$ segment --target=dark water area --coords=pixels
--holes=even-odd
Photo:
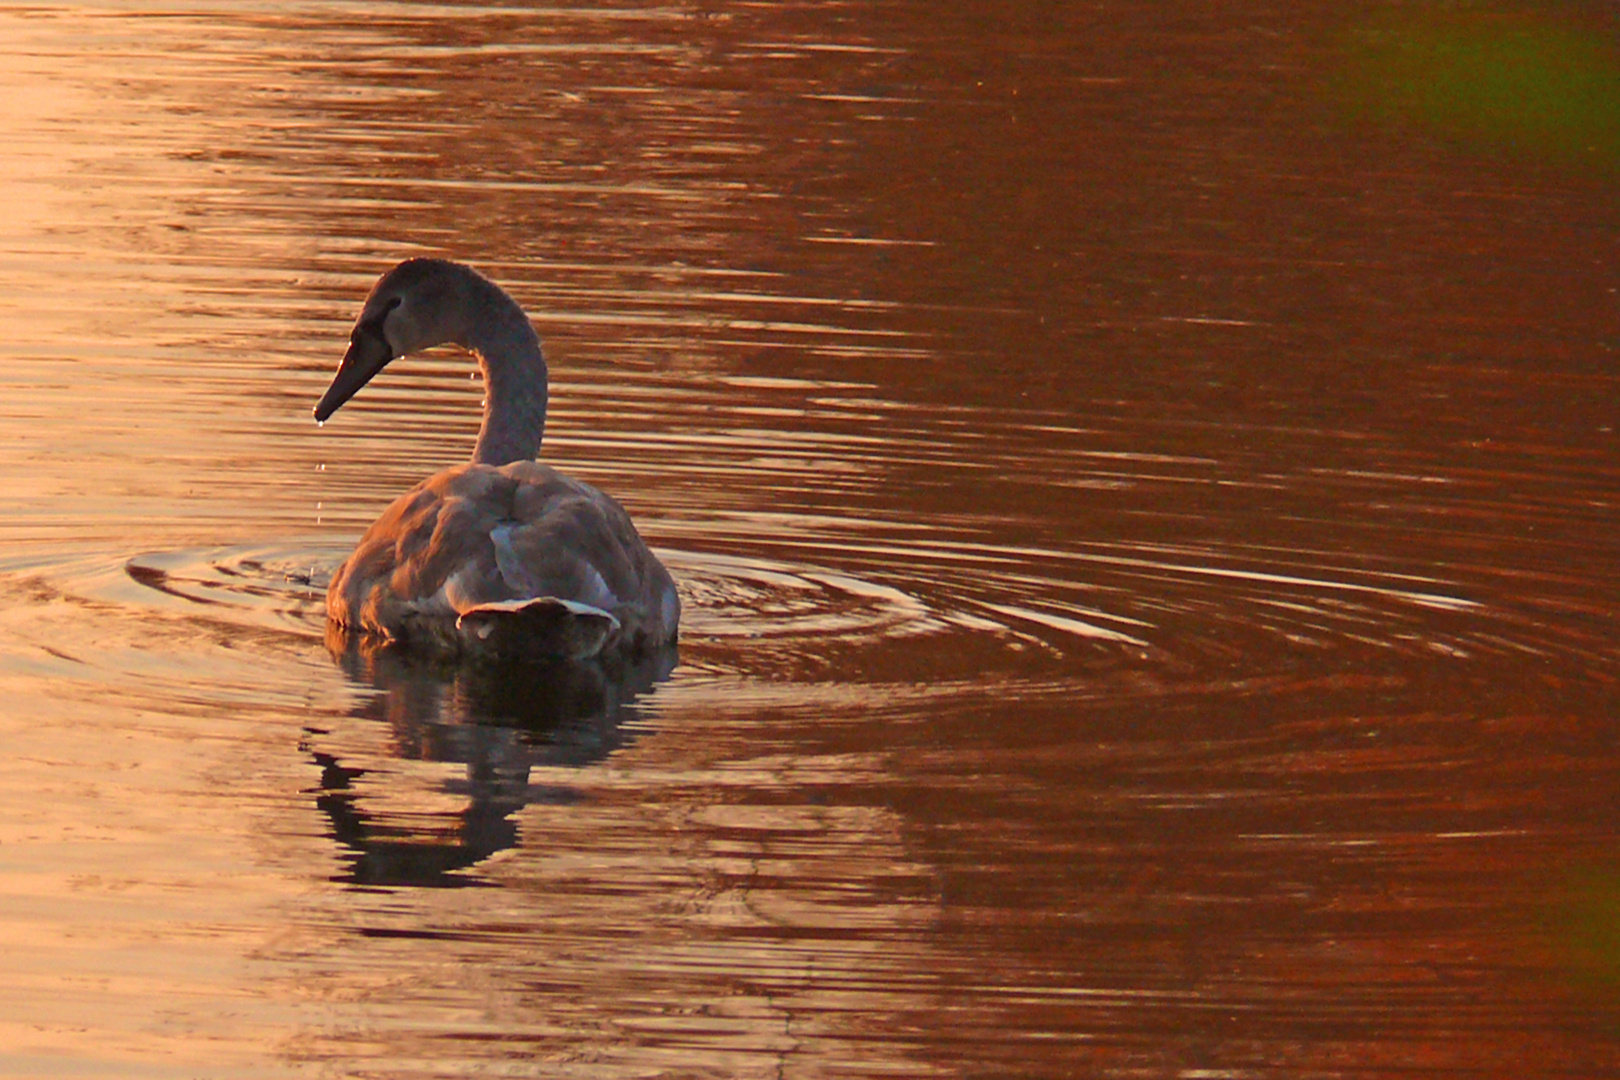
[[[678,4],[559,8],[452,4],[0,6],[0,683],[0,1074],[21,1076],[1252,1077],[1620,1077],[1620,648],[1616,375],[1620,219],[1609,92],[1620,69],[1614,14],[1599,5]],[[506,286],[535,319],[553,376],[544,460],[616,495],[677,579],[685,607],[679,651],[628,671],[459,669],[339,642],[325,628],[323,586],[365,527],[398,492],[471,453],[480,402],[471,362],[451,349],[397,363],[326,426],[309,419],[370,282],[403,256],[462,258]],[[1510,85],[1520,64],[1551,105],[1503,113],[1468,63],[1483,54]]]

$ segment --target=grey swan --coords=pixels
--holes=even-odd
[[[598,489],[537,462],[547,411],[548,379],[539,339],[521,307],[499,286],[464,264],[413,257],[381,276],[364,302],[336,376],[313,411],[322,424],[392,360],[443,343],[454,343],[473,353],[482,370],[486,392],[483,421],[471,462],[436,473],[399,497],[383,512],[330,582],[326,598],[329,621],[365,637],[459,658],[583,659],[633,656],[670,645],[676,640],[681,606],[672,577],[645,544],[621,504]]]

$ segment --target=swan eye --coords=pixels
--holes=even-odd
[[[387,316],[402,304],[402,298],[394,297],[389,300],[382,311],[356,324],[351,332],[351,343],[357,343],[363,337],[373,338],[392,350],[385,328]]]

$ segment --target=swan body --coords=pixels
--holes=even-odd
[[[329,584],[327,617],[347,629],[436,653],[470,657],[579,659],[638,654],[673,643],[681,608],[672,578],[642,540],[625,510],[606,493],[537,462],[546,414],[547,374],[538,339],[519,305],[498,286],[464,265],[436,259],[410,259],[380,278],[365,302],[339,370],[314,412],[322,423],[394,358],[450,341],[466,348],[478,359],[486,384],[484,420],[471,462],[432,475],[394,501],[373,524]]]

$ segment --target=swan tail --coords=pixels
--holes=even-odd
[[[594,657],[620,630],[620,621],[611,613],[591,605],[554,597],[482,603],[463,611],[455,624],[464,652],[477,656],[536,659],[559,658],[578,660]]]

